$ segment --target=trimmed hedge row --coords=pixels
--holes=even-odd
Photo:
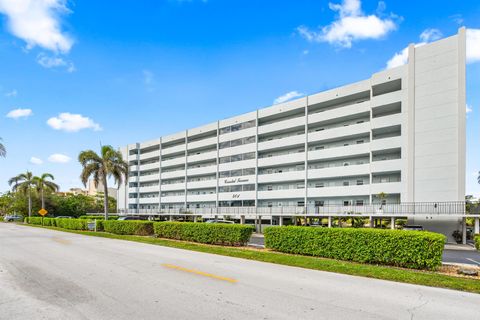
[[[130,220],[124,221],[110,220],[102,221],[104,231],[116,234],[123,235],[133,235],[146,236],[154,234],[153,227],[153,222],[147,221],[142,221]],[[98,222],[101,220],[97,220],[97,224]],[[97,225],[97,231],[98,229],[98,223]]]
[[[254,230],[253,226],[233,224],[214,224],[183,222],[158,222],[154,224],[154,232],[157,237],[166,238],[196,242],[208,244],[217,244],[237,246],[246,244],[250,238],[252,233]]]
[[[75,230],[88,230],[88,220],[83,219],[55,218],[43,218],[43,226],[52,226],[66,229]],[[42,217],[32,217],[30,218],[25,218],[25,222],[29,224],[42,225]]]
[[[475,234],[474,236],[474,240],[475,246],[477,250],[480,250],[480,234]]]
[[[265,229],[265,247],[281,252],[314,256],[366,263],[379,264],[418,269],[435,269],[441,265],[442,254],[446,237],[437,233],[422,231],[413,231],[345,228],[317,228],[289,226],[285,227],[269,227]]]

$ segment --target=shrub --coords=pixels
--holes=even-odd
[[[56,220],[56,226],[61,228],[73,230],[88,230],[88,220],[82,219],[77,219],[62,218],[58,219],[54,219]]]
[[[475,246],[477,250],[480,250],[480,234],[475,234],[474,238]]]
[[[210,244],[235,245],[245,245],[249,240],[254,229],[253,226],[246,225],[226,224],[214,224],[183,222],[159,222],[154,224],[155,235],[158,237],[189,241]]]
[[[38,225],[42,225],[42,217],[26,217],[25,219],[26,223],[31,224]]]
[[[102,221],[104,231],[116,234],[125,235],[138,235],[142,236],[153,235],[153,222],[147,221],[137,221],[133,220],[129,221],[107,220],[109,221]]]
[[[288,227],[269,227],[265,229],[265,244],[267,248],[286,253],[316,256],[357,262],[379,264],[421,269],[435,269],[440,266],[445,240],[445,236],[433,232],[392,230],[339,228],[316,228],[287,226]]]
[[[43,225],[46,226],[56,226],[56,220],[58,219],[52,218],[44,218],[43,221]]]

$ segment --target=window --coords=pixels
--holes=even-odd
[[[304,189],[305,185],[302,183],[298,184],[297,185],[297,189]]]
[[[267,191],[271,191],[273,189],[272,185],[268,185],[267,187]]]
[[[364,183],[363,179],[360,179],[356,181],[356,184],[359,185],[363,185]]]
[[[323,150],[324,148],[324,146],[319,146],[315,147],[315,150]]]
[[[386,199],[383,199],[381,202],[382,205],[386,205],[387,203]]]
[[[315,187],[318,188],[323,188],[324,187],[324,183],[323,182],[319,182],[315,184]]]
[[[343,186],[349,186],[349,181],[343,181]]]
[[[364,123],[364,121],[362,120],[360,120],[355,123],[359,124]]]
[[[305,206],[305,202],[303,201],[298,201],[297,204],[298,207],[304,207]]]
[[[363,206],[364,205],[364,201],[362,200],[356,200],[356,206]]]
[[[350,165],[349,162],[345,162],[344,161],[343,166],[349,166]]]
[[[349,146],[349,143],[344,143],[344,146]]]
[[[350,201],[346,200],[344,201],[343,202],[343,206],[349,206],[350,205]]]
[[[364,142],[364,140],[357,140],[356,143],[359,144],[363,144]]]
[[[315,206],[318,207],[323,207],[324,205],[324,201],[315,201]]]
[[[273,205],[273,203],[272,202],[268,202],[267,205],[268,207],[272,207]]]

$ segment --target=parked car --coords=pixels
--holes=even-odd
[[[68,216],[57,216],[54,218],[59,219],[61,218],[62,219],[71,219],[74,217]]]
[[[119,217],[117,220],[121,221],[138,220],[146,220],[149,218],[145,216],[121,216],[123,217]]]
[[[405,225],[403,228],[403,230],[410,231],[422,231],[424,230],[423,226],[419,225]]]
[[[234,222],[233,221],[223,220],[208,220],[204,222],[207,223],[217,223],[230,224],[234,224]]]
[[[4,217],[4,221],[6,222],[21,221],[23,220],[23,216],[19,215],[15,215],[16,214],[12,215],[5,215]]]

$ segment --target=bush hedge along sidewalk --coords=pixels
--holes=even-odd
[[[249,240],[254,229],[253,226],[233,224],[214,224],[183,222],[158,222],[154,224],[154,232],[157,237],[196,242],[208,244],[218,244],[236,246],[245,245]]]
[[[445,240],[445,236],[436,233],[423,231],[412,231],[344,228],[317,228],[289,226],[285,227],[269,227],[265,229],[265,246],[276,251],[288,253],[315,256],[359,262],[419,269],[435,269],[440,266]]]
[[[106,221],[102,221],[104,231],[116,234],[123,235],[133,235],[146,236],[154,234],[153,229],[153,222],[147,221],[136,221],[134,220],[130,221],[126,221],[108,220]],[[98,222],[101,220],[97,220],[97,224]],[[97,231],[98,229],[98,223],[97,225]]]

